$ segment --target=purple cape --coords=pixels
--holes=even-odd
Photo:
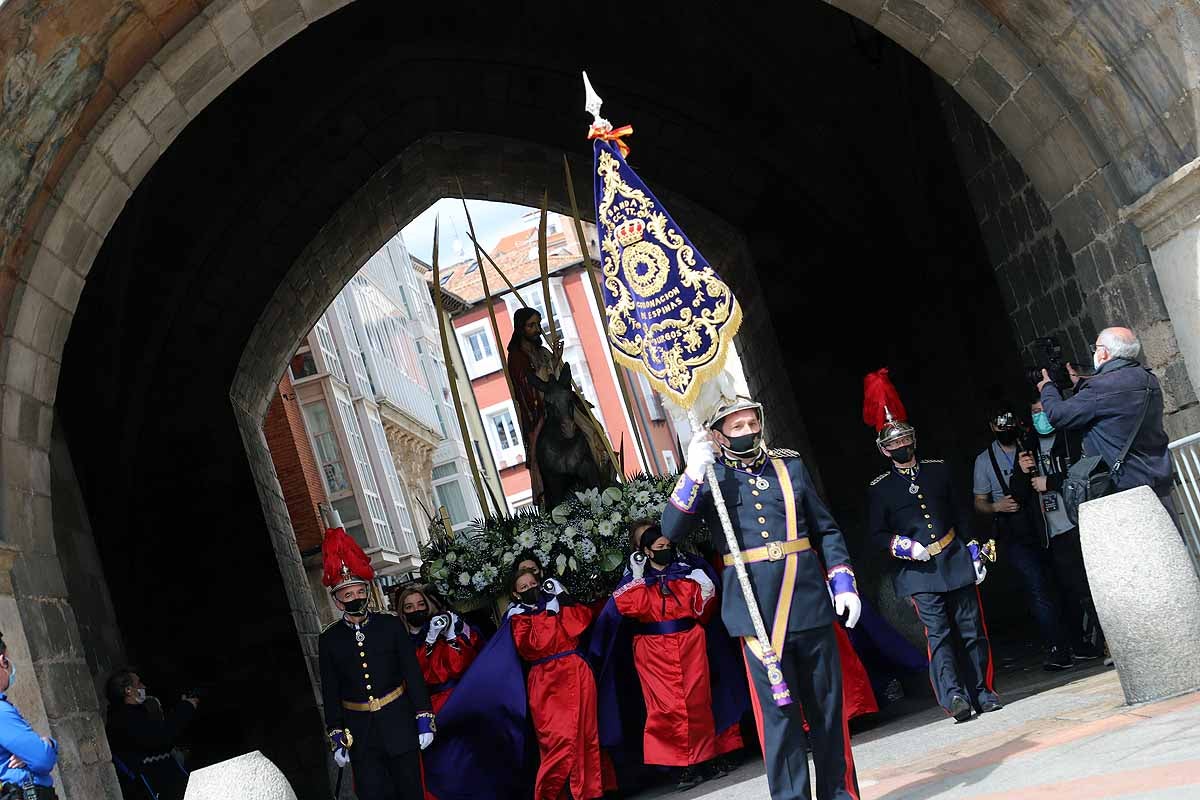
[[[435,741],[422,755],[427,788],[439,800],[510,800],[520,792],[526,751],[526,737],[528,728],[526,686],[522,663],[517,653],[507,619],[469,667],[437,716]]]

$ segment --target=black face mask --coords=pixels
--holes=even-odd
[[[1015,443],[1017,438],[1017,430],[1005,430],[1003,431],[996,432],[996,439],[1002,446],[1009,446]]]
[[[912,459],[914,454],[914,446],[908,445],[887,452],[892,461],[898,464],[906,463]]]
[[[539,597],[539,591],[537,587],[533,587],[517,593],[521,603],[530,606],[536,605]]]
[[[650,550],[650,558],[657,566],[667,566],[674,562],[676,558],[676,548],[672,546],[659,550]]]
[[[729,443],[726,449],[731,453],[737,455],[748,455],[753,453],[759,449],[761,441],[761,432],[757,433],[747,434],[732,437],[728,437]]]
[[[421,628],[429,621],[431,616],[428,610],[410,612],[405,614],[406,619],[410,626],[416,628]]]
[[[358,598],[356,599],[343,602],[345,613],[354,616],[360,616],[366,613],[368,598]]]

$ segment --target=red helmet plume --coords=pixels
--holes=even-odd
[[[369,559],[358,544],[346,532],[343,527],[327,528],[322,546],[323,558],[323,583],[333,592],[350,585],[368,583],[376,576]]]
[[[864,377],[864,399],[863,416],[864,422],[880,432],[889,421],[906,421],[907,414],[897,390],[890,380],[888,368],[883,368]]]

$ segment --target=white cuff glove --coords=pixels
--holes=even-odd
[[[629,559],[629,568],[634,580],[641,580],[644,575],[646,557],[640,552],[634,552]]]
[[[715,586],[707,574],[701,568],[695,568],[686,577],[691,580],[700,585],[702,601],[706,602],[715,595]]]
[[[448,626],[450,622],[448,614],[439,614],[430,619],[427,635],[425,640],[428,645],[434,644],[439,636]]]
[[[550,594],[556,597],[566,591],[565,588],[561,582],[554,578],[546,578],[541,585],[541,591],[545,593]]]
[[[834,596],[834,603],[835,613],[840,617],[848,611],[844,624],[848,628],[853,628],[856,624],[860,617],[862,608],[862,602],[858,595],[852,592],[843,592]]]
[[[926,548],[920,543],[913,541],[911,551],[913,560],[920,561],[926,561],[930,560],[931,556]]]
[[[705,431],[697,431],[688,446],[685,474],[694,481],[699,483],[704,481],[707,468],[714,463],[715,459],[709,432]]]
[[[339,768],[344,768],[350,761],[350,755],[347,749],[343,748],[338,748],[333,753],[333,757],[335,762]]]
[[[976,586],[982,583],[986,577],[987,573],[987,567],[980,561],[974,561],[973,563],[976,575]]]
[[[448,623],[442,634],[447,641],[451,641],[455,639],[458,633],[469,634],[469,628],[454,611],[447,611]]]
[[[434,740],[434,733],[430,732],[431,733],[422,733],[418,735],[420,750],[424,750],[430,746]]]
[[[505,613],[504,619],[506,620],[516,615],[526,613],[528,610],[523,604],[518,601],[514,601],[509,606]]]
[[[560,613],[561,609],[560,603],[558,597],[555,596],[546,602],[545,606],[545,610],[550,613],[556,614]]]

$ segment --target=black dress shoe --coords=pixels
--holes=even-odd
[[[1089,642],[1085,642],[1075,645],[1072,649],[1072,656],[1074,660],[1079,661],[1094,660],[1103,657],[1103,651],[1099,648]]]
[[[955,719],[956,723],[966,722],[972,715],[972,708],[969,702],[965,698],[956,695],[952,698],[949,710],[950,715]]]
[[[980,709],[980,713],[988,713],[1000,710],[1004,707],[1001,702],[994,700],[990,700],[982,703]]]
[[[685,791],[695,787],[705,781],[705,776],[697,769],[693,767],[687,767],[682,770],[676,786],[677,791]]]

